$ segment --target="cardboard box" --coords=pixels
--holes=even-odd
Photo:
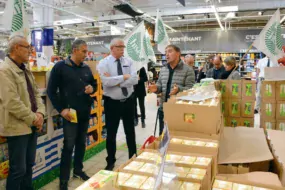
[[[277,120],[276,125],[276,130],[283,131],[285,132],[285,120]]]
[[[276,96],[276,82],[274,81],[262,81],[261,94],[261,96],[263,100],[268,99],[270,99],[275,100]]]
[[[285,81],[277,81],[276,84],[276,100],[281,101],[285,101]]]
[[[260,189],[270,189],[279,190],[283,189],[283,188],[279,180],[277,175],[272,173],[266,172],[253,172],[251,173],[235,175],[220,175],[216,176],[216,180],[213,184],[213,189],[216,188],[221,189],[216,186],[220,184],[216,182],[219,180],[220,181],[231,182],[226,184],[224,183],[221,184],[222,186],[227,185],[229,186],[223,188],[226,189],[233,189],[234,183],[239,184],[246,185],[259,188]]]
[[[250,172],[257,171],[268,171],[269,167],[269,162],[274,159],[269,149],[263,129],[250,128],[242,127],[238,127],[236,128],[224,128],[224,132],[221,138],[219,152],[219,157],[218,162],[219,166],[222,165],[244,164],[248,165],[249,170]]]
[[[229,80],[220,80],[220,89],[222,97],[223,98],[228,98],[229,96],[229,89],[230,91],[229,84],[230,86]]]
[[[249,127],[254,127],[254,118],[240,118],[240,123],[239,124],[240,126]]]
[[[240,118],[237,118],[231,117],[227,119],[227,125],[225,126],[230,127],[236,127],[240,126]]]
[[[281,120],[285,120],[285,101],[277,101],[276,108],[276,119]]]
[[[229,83],[229,98],[231,98],[240,99],[242,96],[241,97],[242,93],[242,84],[241,80],[230,80]]]
[[[256,81],[242,80],[242,98],[245,99],[243,98],[255,100],[256,88]]]
[[[229,115],[229,100],[225,98],[224,97],[221,101],[221,103],[222,113],[224,117],[228,117]]]
[[[164,115],[164,120],[168,125],[170,130],[174,131],[193,132],[208,134],[219,134],[221,129],[222,117],[220,101],[217,105],[212,106],[204,105],[196,105],[180,104],[176,104],[176,100],[177,99],[173,98],[163,105]]]
[[[268,130],[268,129],[275,130],[276,128],[276,120],[274,119],[261,119],[261,128]]]
[[[254,116],[254,110],[255,104],[255,100],[251,100],[243,99],[241,102],[241,117],[248,118],[253,118]]]
[[[284,165],[285,161],[285,145],[284,141],[285,137],[285,132],[276,130],[269,130],[268,129],[267,134],[269,140],[269,144],[270,146],[275,159],[274,160],[275,166],[274,171],[277,171],[278,173],[279,178],[283,186],[285,186],[285,169]]]
[[[241,115],[241,99],[230,99],[229,102],[229,116],[232,117],[240,117]]]
[[[276,100],[266,99],[264,99],[261,104],[261,118],[264,119],[275,119],[276,117]]]

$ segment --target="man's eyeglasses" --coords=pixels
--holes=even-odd
[[[126,46],[114,46],[117,48],[126,48]]]
[[[29,50],[30,51],[32,51],[32,47],[30,45],[26,46],[19,44],[17,44],[21,47],[23,47]]]

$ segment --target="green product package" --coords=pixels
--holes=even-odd
[[[237,127],[238,124],[237,120],[233,119],[231,121],[231,127]]]
[[[266,84],[266,92],[265,93],[267,97],[271,97],[272,95],[272,86],[270,84]]]
[[[237,114],[238,112],[238,103],[236,102],[232,102],[232,114]]]
[[[251,125],[250,121],[244,121],[243,125],[247,127],[250,127],[250,123]]]
[[[221,93],[223,96],[226,92],[226,84],[225,83],[221,83]]]
[[[225,111],[225,102],[223,100],[222,105],[222,112],[224,115]]]
[[[252,96],[252,92],[253,94],[252,89],[252,84],[247,84],[246,87],[246,96]]]
[[[266,115],[268,116],[272,116],[272,104],[266,104]]]
[[[244,110],[246,115],[250,115],[251,114],[252,104],[250,103],[246,103],[245,106],[245,110]]]
[[[283,84],[281,84],[280,87],[280,97],[285,98],[285,85]]]
[[[232,84],[232,95],[234,96],[238,96],[238,89],[239,85],[237,84]]]
[[[271,122],[266,122],[265,125],[266,129],[271,129],[272,130],[273,129],[272,124]]]
[[[280,116],[285,116],[285,104],[280,104]]]
[[[279,130],[284,131],[285,131],[285,123],[280,123],[279,126]]]

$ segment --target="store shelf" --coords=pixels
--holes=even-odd
[[[94,147],[99,144],[99,141],[98,141],[94,143],[92,143],[92,144],[87,146],[86,149],[87,150],[88,150]]]
[[[98,123],[97,125],[90,128],[88,128],[88,133],[92,132],[98,129]]]

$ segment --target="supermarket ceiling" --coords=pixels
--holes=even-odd
[[[35,28],[45,27],[55,25],[55,36],[60,37],[65,37],[91,35],[123,34],[129,31],[141,20],[147,21],[149,27],[153,27],[154,20],[156,16],[157,9],[160,10],[163,19],[169,31],[217,30],[221,28],[217,21],[217,17],[214,10],[213,5],[216,9],[219,17],[223,26],[227,29],[262,28],[277,8],[281,9],[282,19],[285,15],[285,0],[191,0],[185,0],[185,7],[177,0],[27,0],[30,27]],[[44,24],[33,16],[39,7],[48,7],[53,9],[53,22]],[[136,18],[124,13],[115,7],[122,4],[129,5],[133,11],[144,14]],[[0,0],[0,28],[3,20],[2,15],[8,0]]]

